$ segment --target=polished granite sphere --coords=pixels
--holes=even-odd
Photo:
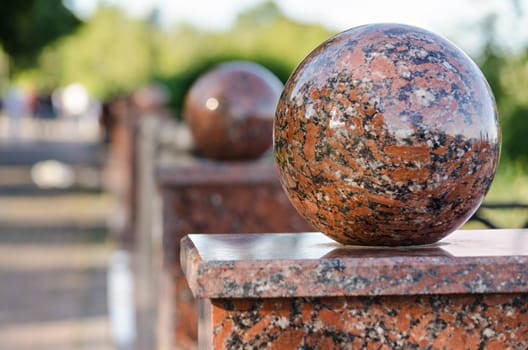
[[[464,224],[478,208],[491,184],[498,162],[500,147],[500,131],[494,98],[484,77],[474,62],[459,49],[444,38],[423,29],[399,24],[371,24],[350,29],[327,40],[306,57],[287,81],[276,111],[274,130],[274,153],[282,184],[296,209],[316,228],[340,243],[354,245],[416,245],[436,242]]]
[[[224,160],[252,159],[257,158],[272,146],[272,134],[274,113],[283,85],[275,75],[265,68],[255,63],[242,61],[235,61],[223,64],[207,72],[193,84],[186,96],[183,111],[184,117],[190,128],[198,151],[209,158]]]

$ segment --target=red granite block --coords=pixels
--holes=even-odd
[[[384,295],[478,293],[515,293],[528,291],[528,230],[460,230],[436,244],[425,246],[403,247],[381,247],[343,246],[319,233],[234,235],[230,234],[213,236],[204,234],[191,235],[182,240],[182,263],[190,286],[194,294],[203,298],[321,297],[349,295]]]
[[[340,245],[321,233],[220,235],[194,234],[182,239],[182,266],[193,294],[202,300],[200,339],[203,348],[226,349],[263,348],[268,349],[394,349],[526,349],[528,345],[528,229],[509,230],[460,230],[433,245],[406,247],[372,247]]]
[[[528,349],[528,294],[494,294],[406,295],[374,297],[301,298],[259,299],[213,299],[210,316],[212,320],[211,327],[208,331],[215,349],[243,349],[247,348],[282,349],[407,349]]]
[[[201,161],[193,161],[188,163],[160,167],[157,172],[157,180],[160,185],[163,203],[163,232],[165,267],[171,273],[174,292],[172,303],[174,311],[172,319],[175,337],[174,342],[175,347],[181,349],[195,348],[197,342],[197,324],[198,306],[189,289],[179,264],[180,241],[183,236],[191,232],[218,233],[299,232],[312,230],[311,226],[299,216],[289,201],[280,185],[274,164],[264,161],[236,163]]]

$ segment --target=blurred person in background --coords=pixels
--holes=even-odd
[[[12,140],[19,141],[22,134],[22,118],[28,115],[29,112],[28,97],[25,91],[19,86],[10,86],[6,91],[3,100],[4,101],[3,105],[6,116],[7,115],[9,123],[9,135]]]
[[[57,115],[52,102],[51,93],[48,89],[36,95],[34,104],[33,117],[37,122],[38,128],[38,132],[43,136],[49,136],[52,132],[50,122],[56,119]]]

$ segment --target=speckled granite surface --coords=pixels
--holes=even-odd
[[[343,246],[319,233],[247,235],[191,235],[183,239],[182,263],[191,288],[196,296],[205,298],[284,297],[317,297],[351,295],[385,295],[528,292],[528,230],[460,230],[434,245],[426,246],[387,248]]]
[[[211,319],[210,327],[200,331],[208,334],[204,339],[205,349],[275,349],[279,350],[300,349],[328,350],[335,349],[457,349],[479,349],[494,350],[513,349],[524,350],[528,348],[528,294],[454,294],[448,295],[319,298],[245,299],[214,299],[208,309],[208,315]]]
[[[294,232],[313,231],[313,227],[304,220],[294,209],[280,185],[276,169],[270,161],[232,162],[216,162],[197,159],[187,163],[162,166],[157,169],[157,182],[160,187],[163,201],[163,224],[165,257],[169,264],[179,265],[179,249],[180,239],[185,235],[191,233],[252,233],[275,232]]]
[[[499,159],[500,135],[497,111],[492,93],[477,65],[450,42],[431,32],[415,27],[396,24],[373,24],[354,28],[338,34],[320,45],[301,62],[286,84],[277,108],[274,129],[274,151],[282,182],[298,211],[319,230],[344,244],[383,245],[409,245],[433,243],[460,227],[473,213],[482,201],[491,183]]]
[[[212,233],[221,232],[225,233],[260,232],[297,232],[314,230],[309,224],[299,216],[289,201],[280,185],[274,164],[264,161],[242,162],[214,162],[194,159],[186,163],[162,166],[157,169],[157,182],[160,187],[163,203],[163,239],[165,264],[164,268],[171,276],[170,285],[162,287],[173,292],[164,294],[173,298],[165,302],[162,312],[169,313],[163,316],[165,324],[160,327],[170,327],[174,329],[174,349],[196,349],[197,333],[198,305],[187,285],[179,263],[180,240],[184,235],[194,232]]]
[[[182,240],[182,265],[195,296],[202,298],[201,345],[216,349],[243,349],[250,348],[281,349],[384,349],[394,348],[417,349],[528,349],[528,230],[472,230],[456,232],[436,244],[428,246],[389,248],[341,246],[320,233],[242,235],[189,235]]]
[[[246,159],[256,159],[272,146],[272,137],[273,119],[276,105],[283,87],[279,79],[271,72],[264,67],[255,63],[246,61],[233,61],[219,65],[199,77],[189,90],[185,99],[183,114],[186,121],[192,131],[196,146],[201,153],[210,158],[227,160]]]

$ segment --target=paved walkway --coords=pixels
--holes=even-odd
[[[62,156],[65,163],[77,159],[76,154],[84,160],[78,166],[90,166],[87,156],[93,145],[75,143],[66,144],[63,140],[60,144],[46,140],[45,145],[41,142],[11,144],[1,141],[0,162],[0,350],[42,350],[111,349],[107,299],[107,270],[109,258],[113,248],[106,226],[107,218],[112,206],[111,197],[92,188],[80,188],[61,190],[39,190],[31,181],[30,170],[33,163],[42,159],[52,159]]]

